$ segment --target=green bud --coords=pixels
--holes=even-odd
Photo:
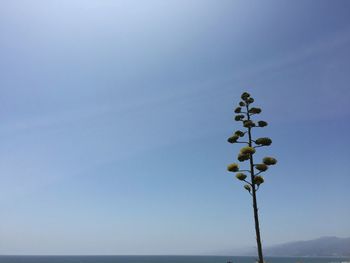
[[[264,178],[261,176],[255,176],[253,180],[253,182],[259,186],[260,184],[264,183]]]
[[[237,107],[234,111],[236,113],[240,113],[241,111],[241,107]]]
[[[259,138],[254,142],[258,145],[267,146],[271,145],[272,141],[270,138],[266,137],[261,137],[263,138]]]
[[[245,100],[250,97],[250,94],[246,92],[245,92],[243,93],[242,93],[241,97],[244,101]]]
[[[245,186],[244,184],[244,188],[248,191],[251,192],[251,188],[250,185],[246,184]]]
[[[242,181],[246,179],[247,177],[248,176],[243,173],[237,173],[236,176],[237,179]]]
[[[250,97],[248,99],[247,97],[246,103],[249,104],[253,103],[254,101],[254,99]]]
[[[255,123],[253,121],[249,120],[244,120],[243,122],[243,126],[247,128],[251,127],[255,127]]]
[[[237,159],[241,162],[245,161],[250,159],[250,155],[249,154],[245,154],[239,153]]]
[[[235,163],[232,163],[227,166],[227,170],[231,172],[237,172],[239,169],[239,165]]]
[[[234,134],[240,137],[243,137],[245,133],[239,130],[237,130],[237,132],[236,130]]]
[[[244,107],[245,105],[245,104],[242,100],[240,103],[239,101],[239,106]]]
[[[236,121],[239,121],[243,119],[244,117],[244,115],[236,115],[235,118]]]
[[[254,107],[250,109],[249,112],[250,113],[254,114],[258,114],[261,113],[261,109],[260,108],[256,108]]]
[[[265,164],[263,163],[261,164],[256,164],[255,167],[256,169],[263,172],[267,170],[268,168],[269,167]]]
[[[254,154],[256,152],[255,148],[248,146],[244,146],[246,147],[241,148],[240,153],[244,155],[250,154]]]
[[[238,135],[232,135],[232,136],[227,139],[227,140],[229,143],[233,143],[237,142],[237,141],[239,137]]]
[[[263,163],[267,165],[274,165],[278,162],[277,161],[275,158],[271,157],[266,157],[264,158],[263,159]]]
[[[268,123],[264,121],[258,121],[258,126],[260,127],[264,127],[268,125]]]

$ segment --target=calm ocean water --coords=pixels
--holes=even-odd
[[[229,261],[233,263],[255,263],[255,257],[213,256],[0,256],[0,263],[225,263]],[[342,258],[283,258],[276,257],[272,258],[266,258],[266,262],[271,263],[345,263],[343,262],[350,263],[350,258],[346,259]]]

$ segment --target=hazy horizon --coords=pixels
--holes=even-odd
[[[280,162],[265,175],[266,182],[258,193],[263,246],[299,240],[307,240],[325,236],[350,237],[348,180],[350,99],[350,1],[283,1],[221,0],[138,1],[58,0],[12,1],[0,2],[0,114],[1,118],[0,177],[0,254],[122,254],[126,255],[163,254],[173,255],[202,254],[256,246],[250,196],[226,169],[226,165],[234,161],[239,147],[228,144],[226,140],[237,127],[233,111],[243,91],[249,91],[263,111],[260,117],[270,125],[256,135],[272,137],[273,142],[271,148],[261,151],[261,155],[274,155]]]

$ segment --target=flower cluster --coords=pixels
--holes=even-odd
[[[249,183],[244,185],[244,188],[251,193],[251,191],[256,191],[260,185],[264,183],[264,179],[260,174],[268,170],[270,165],[275,165],[278,161],[272,157],[264,157],[261,163],[253,163],[253,156],[256,152],[256,148],[264,146],[268,146],[272,144],[272,140],[267,137],[263,137],[253,140],[251,136],[252,129],[256,127],[265,127],[269,124],[266,121],[260,120],[256,122],[252,119],[253,115],[261,114],[262,110],[258,107],[250,107],[254,100],[249,93],[245,92],[241,96],[241,100],[238,106],[233,110],[236,114],[234,118],[237,121],[242,123],[243,129],[235,131],[227,140],[230,143],[246,143],[246,146],[242,147],[239,152],[237,158],[239,162],[250,160],[250,170],[240,170],[238,163],[232,163],[228,165],[227,170],[236,174],[236,179]],[[248,177],[244,172],[250,172],[251,177]],[[245,137],[247,141],[243,141]]]

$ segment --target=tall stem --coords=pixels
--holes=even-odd
[[[259,219],[258,215],[258,211],[256,195],[256,185],[254,182],[254,167],[253,156],[251,153],[250,158],[250,170],[252,186],[252,193],[253,205],[254,215],[255,227],[257,244],[259,263],[264,263],[262,249],[262,245],[260,233]],[[252,142],[251,127],[248,127],[249,146],[252,147]],[[250,120],[249,110],[249,106],[248,105],[246,106],[247,110],[247,119]]]

